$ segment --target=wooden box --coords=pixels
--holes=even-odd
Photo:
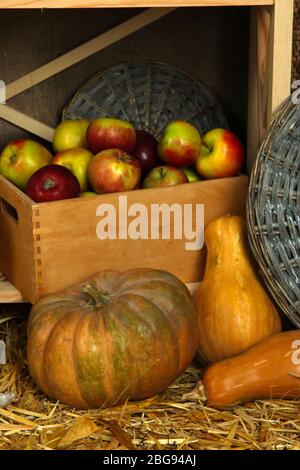
[[[213,218],[231,212],[241,215],[244,211],[248,177],[246,176],[178,185],[170,188],[146,189],[123,193],[38,204],[34,202],[5,179],[0,177],[1,214],[0,219],[0,241],[1,245],[0,270],[22,293],[25,299],[33,302],[41,295],[59,290],[63,287],[81,280],[97,271],[108,269],[126,270],[137,267],[148,267],[164,269],[173,273],[185,282],[199,281],[203,270],[203,250],[186,250],[187,238],[175,239],[173,218],[170,218],[170,238],[166,231],[166,239],[162,239],[162,219],[160,223],[158,239],[133,239],[128,236],[126,228],[119,221],[120,198],[126,198],[128,210],[132,204],[141,203],[148,211],[150,229],[151,204],[179,204],[182,208],[186,204],[203,204],[206,224]],[[117,209],[116,238],[104,240],[97,237],[96,229],[99,222],[99,208],[101,204],[110,204]],[[128,226],[133,218],[128,216]]]
[[[247,143],[247,170],[249,174],[256,155],[257,149],[269,124],[273,110],[290,94],[293,14],[293,0],[112,0],[89,0],[83,4],[74,0],[35,0],[24,2],[16,0],[3,0],[0,12],[1,46],[7,52],[0,57],[0,79],[6,82],[6,104],[0,104],[0,146],[12,139],[35,135],[50,142],[62,107],[84,81],[99,70],[122,61],[144,58],[167,62],[194,74],[217,95],[234,131]],[[83,278],[95,271],[106,268],[125,269],[138,266],[150,266],[170,270],[186,282],[201,280],[204,263],[204,252],[185,250],[185,240],[99,240],[96,235],[96,228],[99,218],[96,214],[97,207],[103,202],[119,207],[119,194],[44,204],[35,204],[11,184],[0,177],[0,214],[0,270],[29,301]],[[128,205],[143,202],[148,209],[154,203],[205,204],[205,223],[220,214],[244,212],[247,187],[247,175],[234,178],[196,183],[165,189],[135,191],[127,194]],[[85,9],[78,15],[74,14],[80,6]],[[32,31],[29,39],[27,31]]]

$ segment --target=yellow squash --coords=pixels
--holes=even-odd
[[[238,216],[225,216],[214,220],[209,224],[205,232],[205,240],[207,248],[207,259],[204,278],[196,294],[195,300],[199,318],[200,344],[197,356],[200,361],[208,364],[240,354],[261,340],[281,330],[280,318],[272,302],[260,283],[248,254],[245,222],[243,218]]]

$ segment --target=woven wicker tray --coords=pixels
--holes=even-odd
[[[296,326],[300,328],[300,105],[295,105],[291,96],[281,106],[275,114],[268,132],[260,149],[251,177],[247,205],[248,228],[250,244],[265,281],[272,295],[279,306]]]
[[[228,128],[227,121],[221,109],[214,96],[195,78],[169,65],[155,62],[149,63],[131,62],[112,67],[96,75],[80,88],[63,112],[63,119],[93,118],[108,116],[130,121],[136,129],[148,130],[158,138],[167,122],[177,119],[186,120],[197,127],[201,134],[215,127]]]

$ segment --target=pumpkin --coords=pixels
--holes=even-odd
[[[198,313],[200,341],[197,357],[200,361],[207,364],[237,355],[244,351],[261,340],[281,330],[280,318],[275,307],[259,281],[248,254],[245,221],[241,216],[224,216],[211,221],[205,231],[205,239],[207,250],[207,258],[203,282],[200,285],[195,297],[195,302]]]
[[[139,400],[159,393],[164,390],[183,372],[194,357],[198,345],[197,324],[197,315],[189,292],[184,284],[170,273],[152,269],[135,269],[124,273],[108,270],[94,275],[85,281],[57,293],[40,298],[32,308],[29,318],[27,352],[29,370],[38,387],[47,395],[79,409],[96,408],[121,404],[128,399]]]
[[[256,399],[268,399],[277,398],[281,399],[299,398],[300,394],[300,331],[296,330],[277,334],[265,339],[242,354],[234,358],[224,360],[209,367],[205,372],[203,378],[204,391],[209,405],[216,408],[225,408]]]

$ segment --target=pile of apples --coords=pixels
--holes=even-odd
[[[147,131],[135,130],[131,123],[113,118],[99,118],[90,122],[84,119],[62,121],[55,131],[53,141],[54,156],[40,143],[27,139],[10,142],[4,149],[0,157],[0,173],[25,192],[32,199],[37,202],[42,202],[107,193],[126,191],[142,188],[154,188],[198,181],[204,179],[235,176],[240,172],[244,162],[244,149],[239,139],[230,130],[220,129],[211,130],[201,138],[197,129],[188,122],[177,120],[167,124],[159,141]]]

